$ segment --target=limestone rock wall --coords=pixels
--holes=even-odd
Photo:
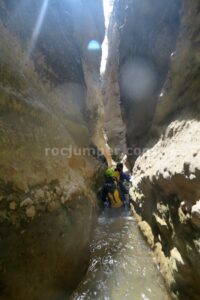
[[[192,119],[185,120],[183,114],[181,119],[172,121],[163,131],[161,138],[156,142],[149,142],[147,149],[143,155],[137,159],[133,171],[133,180],[134,186],[132,194],[136,211],[142,218],[139,223],[148,240],[151,235],[147,230],[148,227],[152,233],[153,240],[150,239],[150,243],[156,254],[162,272],[170,288],[179,299],[199,299],[200,292],[199,287],[200,275],[199,271],[200,251],[199,247],[200,237],[200,232],[199,203],[200,192],[199,185],[200,181],[199,162],[199,122],[195,120],[193,115],[185,114]]]
[[[120,67],[119,64],[119,56],[120,34],[119,27],[115,16],[116,12],[116,7],[114,4],[113,12],[110,21],[108,32],[109,50],[107,62],[107,66],[105,72],[103,76],[103,88],[104,110],[104,124],[109,143],[109,145],[114,152],[115,155],[120,157],[121,153],[126,153],[126,130],[125,125],[122,118],[122,112],[120,95],[119,76]]]
[[[131,192],[139,224],[155,254],[161,270],[174,297],[181,299],[200,299],[199,285],[200,279],[199,269],[200,253],[199,245],[200,239],[199,196],[199,151],[200,147],[199,96],[199,1],[124,1],[116,0],[111,28],[114,35],[109,43],[113,46],[108,57],[113,63],[107,66],[107,73],[110,73],[106,93],[106,107],[110,107],[108,111],[117,111],[114,117],[119,123],[115,141],[111,138],[111,144],[115,146],[120,135],[119,126],[123,131],[125,123],[127,147],[133,149],[139,147],[141,151],[138,158],[138,153],[129,158],[133,166],[133,188]],[[111,125],[107,127],[111,136],[117,122],[111,121]],[[110,91],[114,91],[113,95],[107,97]]]
[[[157,105],[152,125],[145,146],[145,152],[137,159],[133,169],[134,187],[132,191],[132,196],[135,202],[136,213],[142,217],[139,222],[141,228],[155,252],[161,269],[172,292],[179,299],[199,299],[200,295],[199,283],[200,279],[199,267],[200,255],[199,241],[200,243],[199,192],[200,175],[199,164],[199,140],[200,136],[199,109],[199,100],[198,70],[199,66],[198,53],[199,49],[198,42],[198,1],[183,1],[180,29],[176,48],[171,58],[170,69],[165,83],[162,89],[162,94]]]
[[[125,0],[127,1],[116,0],[110,27],[110,49],[107,66],[105,103],[106,107],[106,122],[108,134],[112,145],[117,144],[116,140],[120,140],[131,149],[133,153],[135,148],[143,146],[146,142],[146,135],[151,125],[153,120],[157,102],[160,91],[166,79],[170,62],[170,54],[174,51],[179,25],[179,17],[180,1],[141,1]],[[133,163],[138,155],[133,155],[132,160],[129,156],[129,160]],[[124,127],[126,132],[126,142],[123,137]]]
[[[91,90],[95,81],[96,93],[102,94],[99,90],[99,70],[101,50],[91,53],[88,49],[88,43],[92,40],[96,40],[101,44],[104,34],[104,22],[102,4],[100,0],[68,1],[10,1],[0,1],[0,146],[0,221],[1,225],[0,262],[0,298],[5,300],[18,299],[65,299],[78,283],[87,266],[89,238],[95,215],[96,205],[94,183],[104,166],[92,156],[79,151],[79,149],[87,148],[94,144],[96,120],[100,120],[101,99],[96,103]],[[85,72],[86,67],[93,72]]]

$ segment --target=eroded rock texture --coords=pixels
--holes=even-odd
[[[127,146],[131,149],[139,148],[144,151],[138,156],[138,150],[130,159],[134,163],[133,174],[133,188],[132,195],[137,213],[140,217],[139,223],[149,242],[154,250],[160,263],[160,267],[173,294],[180,299],[200,299],[199,285],[200,281],[199,264],[200,260],[199,201],[200,194],[199,186],[200,182],[199,157],[200,153],[199,90],[199,1],[120,1],[116,1],[112,23],[113,31],[120,38],[120,42],[116,38],[115,47],[110,51],[117,64],[107,67],[111,74],[114,68],[114,78],[117,83],[117,89],[115,89],[115,82],[107,82],[117,91],[115,105],[121,108],[120,112],[126,126]],[[116,69],[120,74],[115,75]],[[119,99],[119,85],[120,87],[120,102]]]
[[[181,24],[176,49],[171,58],[169,74],[162,90],[162,96],[158,102],[152,126],[148,138],[148,142],[145,146],[146,150],[136,161],[133,171],[135,189],[133,196],[137,213],[143,217],[140,224],[155,251],[163,273],[173,293],[180,299],[200,299],[200,293],[199,283],[200,279],[199,267],[200,257],[200,231],[199,222],[200,172],[199,168],[200,162],[199,156],[200,144],[199,101],[199,86],[198,82],[199,66],[198,54],[199,50],[198,37],[199,1],[183,1]],[[153,236],[149,238],[152,230]]]
[[[102,166],[95,158],[77,150],[73,154],[72,149],[88,147],[103,137],[97,137],[95,124],[101,120],[101,101],[99,85],[99,70],[101,51],[89,52],[87,45],[92,40],[97,40],[101,45],[104,35],[104,24],[102,4],[100,0],[65,1],[16,1],[0,1],[0,120],[0,233],[1,237],[0,250],[0,298],[5,300],[18,299],[65,299],[77,284],[86,268],[88,247],[95,209],[94,181]]]
[[[168,284],[174,293],[181,299],[199,299],[200,292],[199,288],[200,276],[199,270],[200,252],[199,244],[200,240],[199,213],[199,205],[198,201],[200,196],[199,182],[199,141],[200,135],[199,122],[191,116],[191,120],[184,120],[184,113],[181,120],[174,120],[165,128],[159,141],[153,143],[149,142],[149,149],[137,160],[133,170],[135,191],[133,193],[133,198],[135,202],[136,211],[151,228],[154,237],[151,245],[156,251],[158,260],[161,265],[161,270],[167,280]],[[151,234],[147,233],[147,237]]]

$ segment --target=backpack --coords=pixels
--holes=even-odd
[[[107,196],[109,201],[110,201],[112,209],[113,208],[118,208],[122,207],[123,204],[121,199],[120,194],[118,187],[116,183],[112,184],[108,184],[110,185],[106,187],[108,187],[108,191]]]

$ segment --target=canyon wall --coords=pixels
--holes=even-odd
[[[111,25],[119,37],[110,55],[116,55],[117,66],[107,66],[107,72],[112,72],[114,67],[118,72],[115,76],[118,85],[116,95],[110,101],[111,109],[114,101],[120,110],[120,114],[116,113],[116,118],[122,117],[121,122],[126,125],[126,137],[128,148],[130,152],[129,159],[133,167],[133,186],[131,193],[140,227],[154,251],[162,273],[174,297],[181,299],[200,299],[200,293],[199,285],[200,279],[199,267],[200,257],[200,193],[199,186],[200,182],[199,157],[200,153],[199,88],[199,1],[121,1],[116,1]],[[110,91],[116,84],[111,82]],[[134,152],[134,148],[140,151]]]
[[[199,33],[199,6],[198,1],[183,1],[180,30],[175,51],[172,55],[168,76],[161,92],[162,94],[157,105],[152,125],[148,134],[148,142],[145,146],[146,150],[137,160],[133,170],[135,190],[133,192],[136,210],[144,222],[140,222],[141,227],[147,236],[152,234],[151,245],[155,251],[162,271],[170,288],[179,299],[200,299],[200,290],[199,286],[200,278],[199,266],[200,258],[200,205],[199,201],[200,193],[199,186],[200,182],[199,157],[200,144],[199,101],[199,85],[198,81],[199,71]]]
[[[96,40],[100,46],[104,37],[104,22],[102,0],[88,0],[82,1],[60,0],[29,1],[0,0],[0,7],[0,158],[0,275],[0,296],[2,300],[21,299],[65,299],[77,285],[87,267],[88,247],[96,209],[95,184],[100,178],[104,165],[95,158],[98,143],[102,144],[102,134],[97,134],[102,118],[102,103],[99,72],[101,49],[90,51],[87,47],[91,40]],[[90,147],[93,155],[78,150]]]
[[[106,127],[108,134],[110,146],[114,147],[126,144],[130,150],[129,161],[133,163],[138,156],[134,153],[134,149],[143,146],[146,142],[146,134],[151,124],[155,111],[158,96],[167,76],[170,59],[170,55],[174,49],[179,27],[179,9],[180,5],[179,1],[150,1],[116,0],[115,2],[109,30],[109,53],[106,73],[105,76],[105,111]],[[120,148],[126,151],[126,146]]]
[[[114,5],[113,12],[110,21],[107,35],[108,35],[109,46],[108,53],[107,64],[105,72],[103,75],[103,81],[102,85],[104,105],[104,125],[106,134],[111,148],[113,152],[113,157],[116,161],[123,153],[126,153],[126,130],[124,122],[122,118],[122,114],[120,100],[119,72],[119,50],[120,38],[119,29],[115,15],[116,9],[116,5]]]

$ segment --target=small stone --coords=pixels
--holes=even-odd
[[[188,211],[187,206],[185,202],[186,201],[182,201],[180,205],[181,210],[186,214]]]
[[[66,196],[62,196],[61,199],[61,203],[64,204],[66,203],[68,199],[67,198]]]
[[[168,232],[169,230],[168,226],[165,220],[161,218],[156,214],[153,214],[153,215],[155,218],[157,224],[160,230],[160,232],[162,232],[166,234],[167,230]]]
[[[51,199],[51,195],[50,192],[46,192],[46,197],[49,201]]]
[[[170,262],[172,269],[173,270],[177,272],[178,270],[178,265],[184,265],[184,262],[182,257],[180,253],[175,246],[170,252],[171,256],[170,258]]]
[[[12,201],[9,205],[9,208],[12,210],[16,210],[17,206],[16,202]]]
[[[14,195],[8,195],[7,200],[9,202],[15,201],[13,200],[15,199]]]
[[[39,200],[45,197],[44,192],[42,189],[40,189],[35,192],[35,196],[36,200]]]
[[[163,174],[163,178],[166,180],[170,180],[171,178],[170,174],[167,172],[169,171],[165,171]]]
[[[32,206],[33,204],[33,200],[31,198],[27,198],[21,202],[20,207]]]
[[[47,211],[50,212],[51,212],[55,211],[56,207],[56,203],[54,201],[50,203],[49,203],[47,207]]]
[[[35,217],[36,213],[35,207],[33,206],[29,206],[31,207],[27,207],[26,210],[26,216],[29,218],[33,219]]]
[[[26,194],[29,193],[29,189],[30,188],[26,187],[25,192]]]
[[[196,176],[194,174],[190,174],[189,179],[192,180],[196,179]]]
[[[62,192],[61,188],[57,186],[55,189],[56,194],[59,196],[63,195],[62,194]]]
[[[22,181],[18,181],[16,184],[17,188],[25,192],[29,189],[28,188],[27,183]]]
[[[196,239],[193,240],[196,250],[200,253],[200,239],[194,240]]]
[[[63,188],[65,192],[67,192],[69,188],[68,184],[67,186],[66,184]]]
[[[199,228],[200,226],[200,199],[196,204],[192,206],[192,213],[191,211],[192,215],[192,223],[198,226]]]

